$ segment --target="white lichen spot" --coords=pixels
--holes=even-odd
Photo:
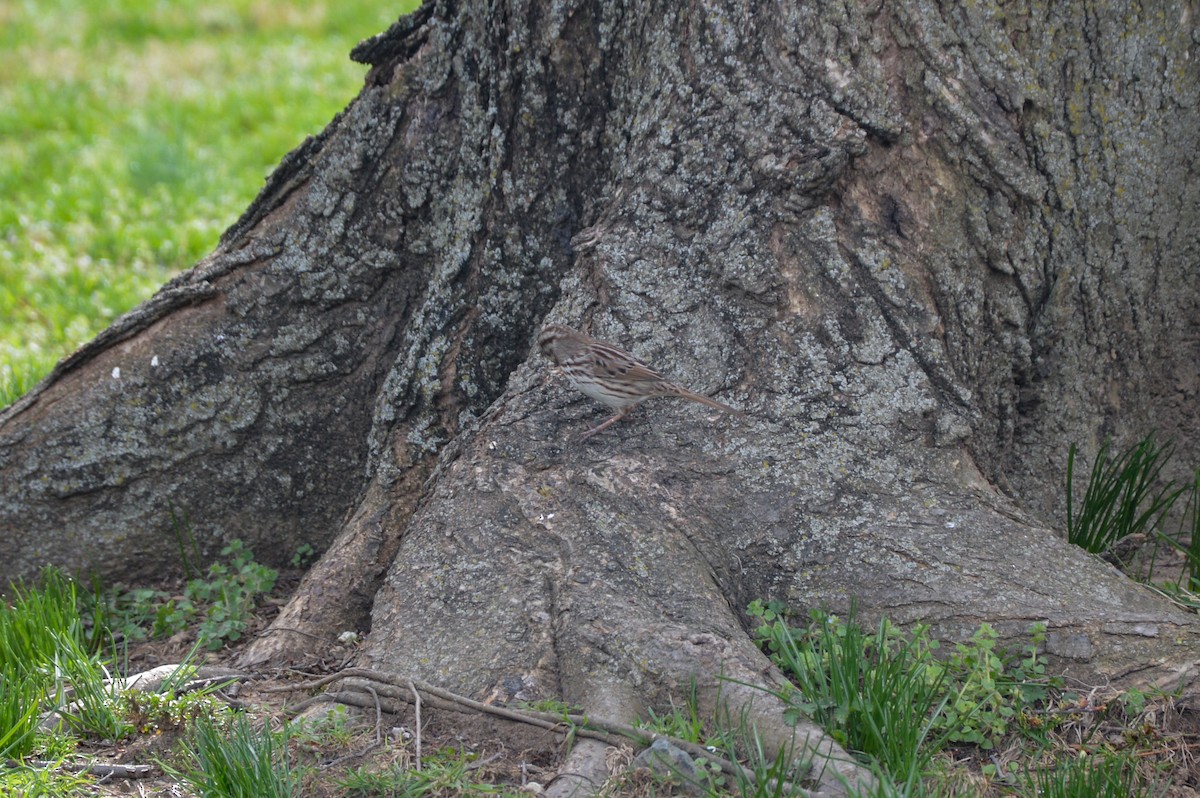
[[[827,58],[824,63],[829,78],[833,85],[842,90],[851,83],[851,79],[841,65],[831,59]]]
[[[159,360],[157,355],[153,355],[150,362],[151,367],[155,367],[155,368],[159,366]]]
[[[114,367],[112,370],[111,375],[113,379],[120,379],[121,371],[119,367]]]

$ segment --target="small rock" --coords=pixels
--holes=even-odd
[[[703,792],[703,786],[697,777],[694,763],[690,755],[667,740],[659,737],[646,749],[637,755],[630,766],[634,769],[645,768],[657,775],[678,783],[688,792]]]

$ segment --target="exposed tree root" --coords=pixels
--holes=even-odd
[[[333,674],[300,684],[262,689],[267,693],[301,691],[321,688],[336,681],[344,681],[338,690],[317,695],[287,708],[294,715],[315,703],[330,701],[366,709],[379,708],[393,714],[398,712],[401,703],[414,704],[419,701],[425,706],[454,711],[472,711],[538,727],[567,738],[583,738],[573,749],[548,794],[559,796],[594,794],[608,777],[608,768],[605,761],[608,746],[619,746],[629,740],[643,748],[657,739],[664,739],[694,757],[701,757],[717,766],[728,775],[753,780],[753,776],[738,764],[692,742],[613,721],[575,713],[561,714],[491,705],[459,695],[419,680],[363,668],[348,668]],[[807,796],[829,796],[843,794],[842,779],[825,779],[818,790],[797,790],[795,794]],[[845,770],[844,780],[853,780],[852,770]]]
[[[137,779],[146,778],[154,774],[156,768],[149,765],[127,765],[96,763],[79,763],[36,760],[20,761],[6,758],[4,766],[10,769],[28,768],[38,770],[50,770],[94,776],[101,779],[114,778]]]
[[[580,798],[597,794],[610,777],[610,770],[608,764],[608,753],[610,746],[594,739],[586,739],[581,741],[571,749],[556,776],[545,791],[548,798]]]

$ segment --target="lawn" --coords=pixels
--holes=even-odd
[[[366,67],[349,61],[348,52],[359,41],[384,29],[415,2],[236,0],[111,0],[6,0],[0,4],[0,407],[8,404],[46,374],[55,363],[205,254],[257,193],[273,166],[308,135],[318,132],[358,92]]]

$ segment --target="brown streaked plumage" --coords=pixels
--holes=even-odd
[[[580,436],[585,439],[603,430],[623,418],[641,402],[652,397],[667,396],[684,398],[739,415],[744,413],[722,403],[667,380],[645,363],[621,349],[560,324],[550,324],[543,328],[538,339],[538,345],[543,354],[560,367],[572,386],[589,397],[617,410],[616,415]]]

